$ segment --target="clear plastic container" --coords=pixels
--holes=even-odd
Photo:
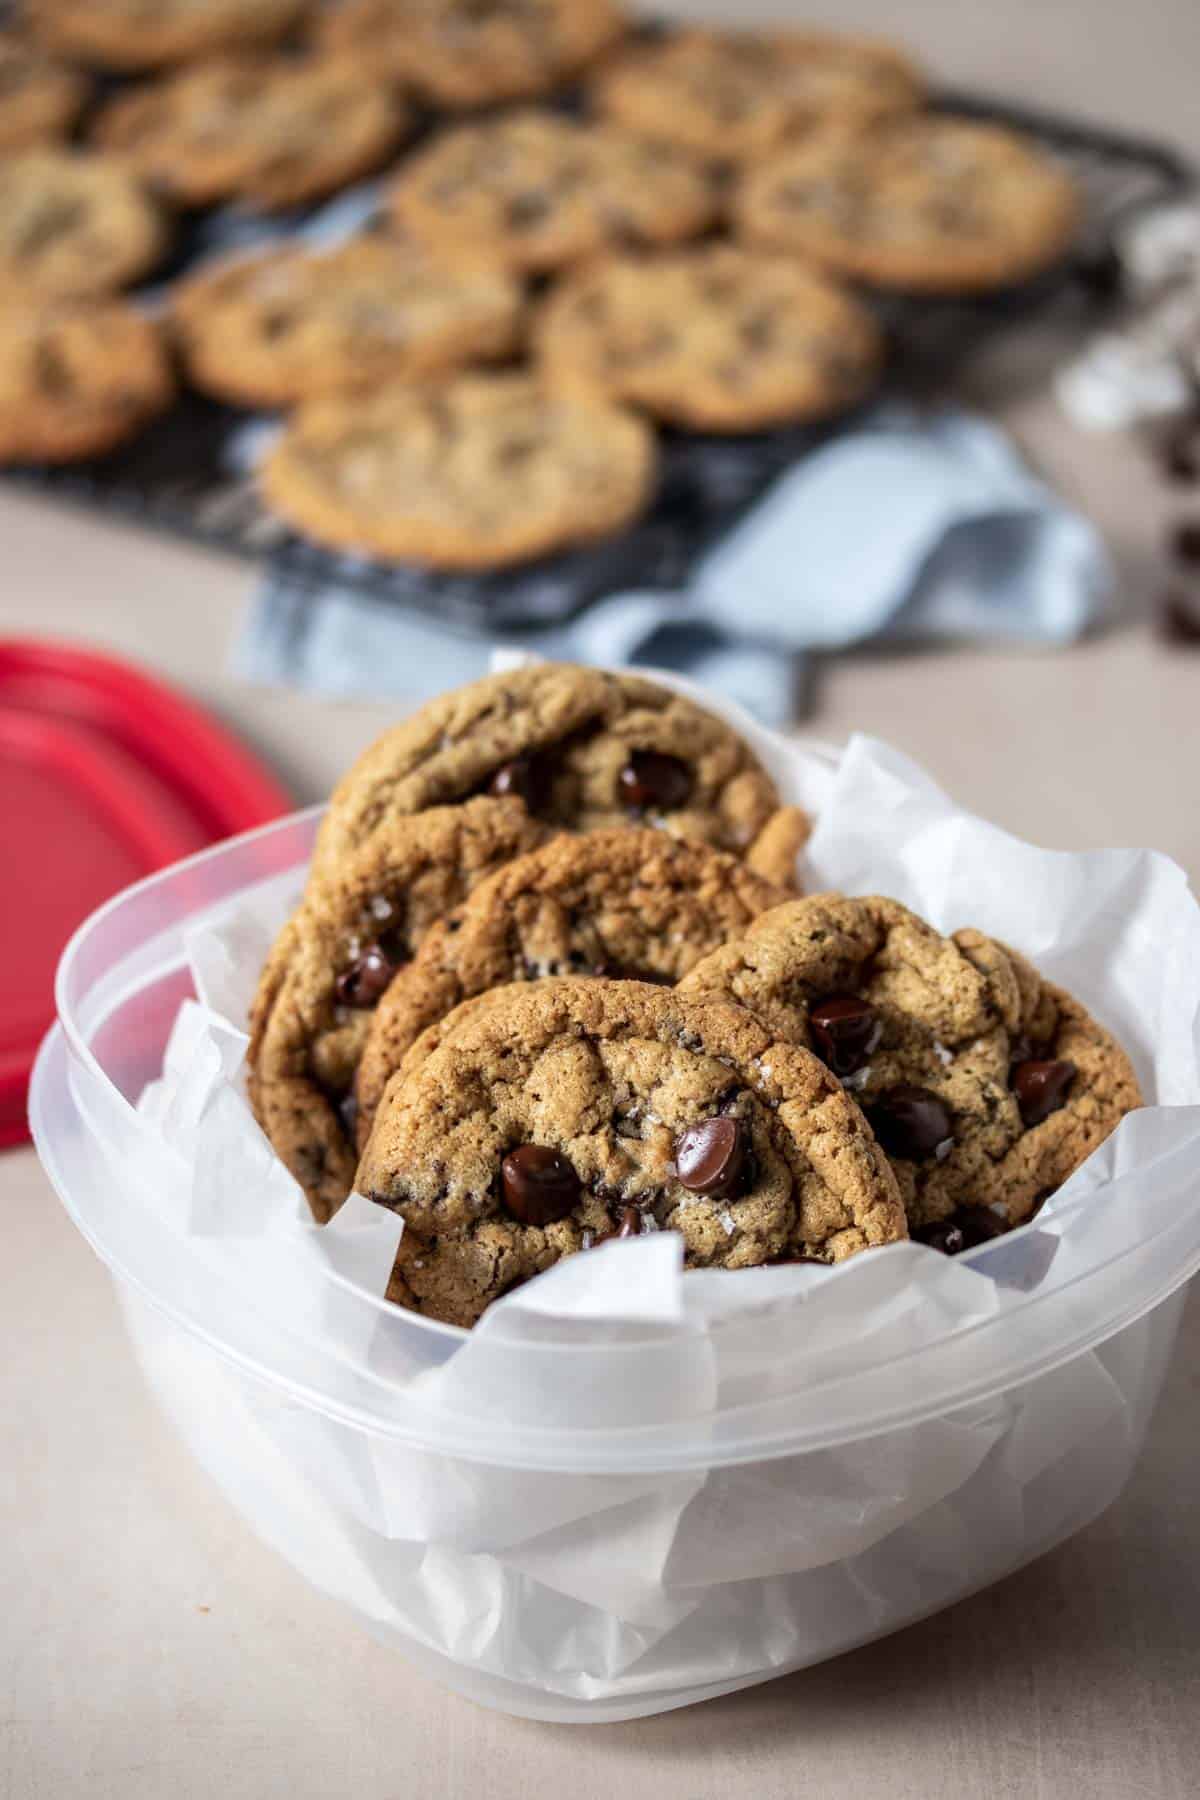
[[[428,1403],[428,1377],[468,1347],[465,1333],[389,1308],[346,1276],[328,1274],[319,1317],[290,1318],[273,1303],[261,1244],[239,1259],[173,1229],[161,1200],[191,1178],[185,1161],[133,1108],[145,1084],[159,1074],[170,1026],[190,987],[183,929],[249,887],[298,871],[308,858],[317,812],[283,820],[174,867],[116,898],[78,932],[59,969],[59,1023],[44,1044],[32,1084],[31,1119],[40,1156],[71,1217],[110,1270],[146,1377],[185,1443],[255,1530],[311,1581],[447,1684],[477,1700],[525,1716],[586,1723],[662,1711],[819,1661],[906,1625],[1009,1573],[1087,1524],[1116,1497],[1135,1463],[1174,1341],[1187,1278],[1200,1263],[1194,1140],[1160,1154],[1155,1188],[1134,1232],[1101,1208],[1068,1280],[1045,1281],[1048,1234],[1032,1227],[974,1253],[973,1267],[1007,1292],[1007,1308],[942,1341],[879,1361],[861,1344],[800,1385],[730,1387],[719,1409],[697,1403],[687,1334],[548,1330],[544,1344],[521,1344],[523,1384],[532,1352],[577,1370],[578,1415],[547,1420],[535,1407],[442,1409]],[[490,1353],[489,1379],[504,1384],[503,1342]],[[645,1579],[647,1546],[662,1544],[654,1581]],[[777,1525],[781,1492],[794,1525],[783,1541]],[[676,1397],[647,1411],[642,1394]],[[771,1531],[755,1529],[767,1505]]]

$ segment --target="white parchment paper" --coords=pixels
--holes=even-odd
[[[430,1326],[381,1303],[401,1221],[356,1197],[321,1231],[251,1117],[242,1089],[243,1020],[266,948],[293,903],[303,873],[256,888],[191,932],[190,954],[198,1000],[182,1009],[160,1079],[143,1095],[142,1114],[179,1152],[187,1177],[161,1201],[174,1229],[219,1273],[223,1306],[251,1306],[265,1327],[304,1347],[344,1372],[377,1420],[374,1429],[256,1384],[181,1428],[258,1526],[318,1585],[347,1599],[385,1635],[448,1661],[473,1682],[501,1682],[570,1706],[646,1710],[828,1655],[980,1585],[1086,1521],[1121,1485],[1140,1438],[1158,1338],[1131,1318],[1120,1340],[1072,1354],[1144,1245],[1169,1275],[1174,1231],[1195,1215],[1200,1154],[1200,916],[1179,868],[1151,852],[1054,853],[1027,846],[959,809],[903,756],[861,737],[838,756],[773,739],[739,718],[786,791],[820,815],[807,851],[806,886],[893,894],[945,930],[972,923],[1017,945],[1085,1002],[1129,1047],[1151,1105],[1127,1121],[1025,1229],[960,1260],[901,1244],[837,1267],[686,1274],[670,1233],[628,1240],[566,1262],[494,1306],[470,1335]]]

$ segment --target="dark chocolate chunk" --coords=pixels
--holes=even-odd
[[[579,1178],[569,1161],[557,1151],[545,1146],[525,1144],[512,1151],[504,1158],[501,1169],[502,1200],[510,1214],[524,1225],[544,1226],[564,1218],[576,1204],[580,1190]]]
[[[487,793],[497,797],[515,796],[522,800],[531,813],[539,813],[548,806],[552,789],[552,768],[548,755],[532,752],[517,756],[497,769],[488,784]]]
[[[1076,1066],[1068,1060],[1041,1060],[1029,1059],[1017,1063],[1010,1069],[1010,1085],[1017,1100],[1023,1122],[1027,1128],[1038,1125],[1064,1104],[1068,1087],[1076,1072]]]
[[[987,1207],[979,1208],[961,1208],[943,1220],[914,1229],[911,1234],[914,1240],[948,1255],[956,1255],[1002,1235],[1006,1229],[1004,1222]]]
[[[692,775],[686,763],[671,754],[650,750],[634,750],[618,777],[621,800],[638,812],[673,810],[683,806],[691,793]]]
[[[827,996],[810,1007],[809,1016],[810,1033],[816,1053],[831,1071],[840,1077],[851,1074],[863,1066],[878,1043],[881,1032],[877,1011],[870,1002],[858,996],[845,994]]]
[[[338,977],[336,985],[337,1000],[343,1005],[363,1009],[373,1007],[389,986],[403,958],[394,954],[394,947],[380,941],[368,945],[355,963]]]
[[[922,1160],[935,1153],[940,1145],[952,1139],[952,1120],[948,1109],[938,1097],[927,1089],[903,1082],[883,1092],[864,1109],[878,1142],[887,1154],[907,1160]]]
[[[675,1147],[675,1158],[679,1182],[688,1190],[712,1198],[729,1198],[736,1192],[746,1164],[748,1144],[746,1132],[738,1119],[727,1116],[717,1116],[690,1127],[680,1135]]]
[[[642,1227],[641,1213],[635,1205],[628,1205],[623,1209],[618,1229],[616,1234],[618,1238],[626,1238],[640,1234]]]

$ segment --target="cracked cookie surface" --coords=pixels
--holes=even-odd
[[[699,962],[681,984],[682,993],[726,996],[748,1009],[772,1031],[822,1057],[862,1107],[896,1173],[913,1234],[964,1211],[991,1207],[1010,1225],[1018,1224],[1105,1139],[1124,1114],[1142,1102],[1126,1053],[1077,1001],[1040,977],[1023,957],[972,929],[944,937],[896,901],[815,894],[786,904],[757,918],[745,935]]]
[[[926,292],[953,292],[1006,286],[1030,278],[1065,253],[1077,229],[1081,204],[1076,186],[1063,169],[1013,131],[956,119],[920,116],[883,123],[869,130],[833,132],[765,160],[744,177],[734,208],[738,233],[754,246],[804,255],[839,273],[883,287]]]
[[[796,808],[781,809],[773,781],[735,730],[693,701],[644,677],[564,663],[541,663],[490,676],[440,696],[369,746],[338,784],[318,837],[313,868],[324,870],[390,818],[488,790],[518,794],[538,818],[560,829],[587,831],[637,823],[703,841],[743,857],[756,872],[778,880],[783,857],[781,842],[803,822]]]
[[[650,830],[630,829],[560,837],[510,863],[476,887],[462,910],[427,933],[414,959],[398,972],[374,1013],[355,1082],[359,1143],[364,1145],[388,1081],[403,1064],[407,1073],[419,1038],[422,1060],[437,1046],[437,1026],[465,1000],[514,982],[563,975],[635,979],[673,986],[702,956],[742,932],[753,918],[782,899],[781,891],[731,856]]]
[[[626,256],[603,260],[567,277],[543,305],[534,337],[541,362],[558,379],[576,380],[677,426],[716,432],[750,431],[848,410],[872,387],[882,363],[882,335],[866,308],[831,281],[789,259],[752,254],[728,245],[706,245],[648,257]]]
[[[800,1048],[785,1044],[745,1011],[720,1000],[684,999],[678,991],[627,981],[552,979],[498,991],[464,1017],[412,1077],[390,1087],[357,1173],[357,1190],[400,1213],[405,1225],[388,1296],[445,1322],[470,1326],[498,1296],[568,1255],[617,1235],[667,1228],[683,1235],[686,1266],[736,1269],[807,1256],[829,1263],[906,1236],[903,1210],[892,1173],[857,1109],[822,1063]]]
[[[343,857],[325,879],[311,883],[300,906],[281,933],[262,972],[251,1015],[251,1039],[247,1055],[248,1089],[255,1116],[281,1158],[303,1187],[317,1222],[326,1222],[349,1193],[355,1166],[352,1085],[374,1007],[398,968],[411,956],[427,930],[464,900],[474,885],[511,857],[533,848],[546,834],[516,799],[476,798],[460,806],[437,808],[393,821],[354,854]]]

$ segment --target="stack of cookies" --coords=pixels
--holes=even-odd
[[[615,1238],[668,1229],[681,1235],[686,1267],[738,1269],[798,1260],[827,1264],[910,1237],[952,1254],[1024,1222],[1141,1100],[1128,1057],[1076,999],[1042,978],[1019,952],[969,928],[945,937],[892,899],[799,894],[795,871],[808,820],[780,801],[768,774],[732,728],[686,699],[643,679],[550,663],[493,677],[442,697],[369,749],[338,786],[320,832],[307,891],[265,965],[250,1021],[249,1092],[258,1121],[325,1224],[353,1189],[400,1214],[405,1226],[387,1294],[400,1306],[469,1327],[493,1300],[565,1257]]]
[[[192,386],[226,403],[289,412],[285,433],[262,471],[265,498],[296,530],[328,546],[445,569],[482,570],[516,564],[615,534],[635,521],[655,495],[661,429],[740,435],[845,413],[869,394],[883,369],[883,335],[858,286],[956,294],[1022,281],[1063,254],[1077,226],[1077,194],[1065,175],[1012,133],[927,113],[921,73],[894,47],[818,31],[684,30],[647,40],[606,0],[344,0],[27,0],[24,35],[0,39],[6,110],[0,136],[0,461],[99,454],[130,437],[168,404],[173,387],[159,328],[112,296],[156,262],[166,241],[165,211],[235,203],[262,211],[308,206],[387,163],[408,142],[370,232],[331,250],[286,243],[184,276],[168,300],[168,343]],[[79,64],[125,83],[82,121],[86,152],[62,147],[89,98]]]

